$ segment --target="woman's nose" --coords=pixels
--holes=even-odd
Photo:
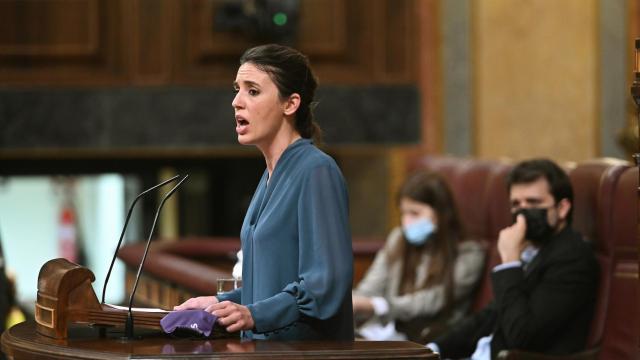
[[[240,108],[241,106],[241,96],[240,92],[237,92],[234,97],[233,101],[232,102],[232,107],[235,108]]]

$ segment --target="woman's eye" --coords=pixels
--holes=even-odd
[[[254,89],[251,89],[248,91],[249,95],[254,96],[258,95],[259,93],[258,91]]]
[[[233,88],[233,94],[237,94],[239,91],[239,89],[237,88]]]

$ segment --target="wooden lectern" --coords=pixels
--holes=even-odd
[[[81,323],[101,325],[124,325],[128,314],[127,310],[117,309],[105,304],[100,304],[91,285],[95,278],[94,274],[86,268],[61,258],[48,261],[44,264],[39,272],[37,298],[35,309],[36,330],[39,334],[56,339],[67,339],[67,327],[69,323]],[[169,312],[144,312],[134,311],[135,325],[147,328],[160,329],[160,320]]]
[[[344,359],[383,359],[387,360],[412,359],[437,360],[439,356],[422,345],[406,341],[351,341],[343,342],[321,341],[291,341],[287,342],[258,340],[252,341],[243,341],[239,338],[205,339],[191,339],[171,337],[159,331],[144,329],[142,338],[130,341],[123,339],[118,332],[107,331],[105,336],[99,335],[99,331],[92,327],[70,324],[67,339],[60,340],[40,335],[35,330],[34,322],[28,321],[16,325],[3,333],[1,339],[2,350],[10,359],[17,360],[48,359],[103,359],[107,360],[120,359],[258,359],[266,360],[281,359]]]
[[[333,342],[329,341],[300,341],[296,342],[260,341],[243,341],[235,334],[228,333],[222,329],[215,330],[213,338],[192,339],[168,336],[160,330],[160,320],[167,312],[134,312],[136,326],[145,327],[144,335],[133,340],[122,338],[120,329],[103,330],[103,328],[89,327],[81,324],[124,325],[129,311],[117,309],[105,304],[100,304],[91,286],[95,278],[90,270],[63,259],[53,259],[44,264],[39,273],[35,323],[30,321],[17,324],[3,333],[0,341],[2,350],[10,359],[128,359],[132,358],[145,359],[169,358],[196,359],[208,358],[215,359],[239,358],[246,359],[272,359],[276,358],[301,359],[418,359],[438,360],[438,356],[422,345],[406,341],[388,342],[354,341]]]

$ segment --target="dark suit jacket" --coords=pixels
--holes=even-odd
[[[480,338],[492,334],[491,349],[492,359],[502,350],[514,349],[558,355],[573,353],[584,349],[589,331],[596,298],[598,275],[598,265],[589,244],[584,241],[581,235],[566,227],[541,248],[537,255],[524,271],[521,267],[501,270],[491,273],[494,299],[487,307],[435,341],[440,349],[442,358],[455,358],[468,357],[473,353]]]

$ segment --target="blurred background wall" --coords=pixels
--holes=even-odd
[[[129,203],[138,192],[173,174],[190,172],[191,178],[164,210],[157,235],[168,240],[188,236],[235,236],[265,163],[256,150],[235,144],[231,86],[240,54],[250,46],[267,42],[290,44],[308,55],[319,78],[317,118],[325,133],[323,148],[338,160],[348,182],[351,200],[351,221],[354,235],[383,237],[398,221],[394,193],[404,177],[407,158],[416,153],[449,154],[493,159],[544,156],[560,161],[577,161],[606,156],[628,159],[636,143],[632,103],[628,94],[633,70],[633,40],[640,35],[640,1],[634,0],[178,0],[0,0],[0,177],[0,234],[9,267],[16,270],[21,298],[34,299],[36,274],[43,260],[57,256],[65,201],[56,193],[55,178],[71,179],[75,208],[76,250],[101,280]],[[126,239],[134,242],[147,236],[158,197],[144,199]]]

